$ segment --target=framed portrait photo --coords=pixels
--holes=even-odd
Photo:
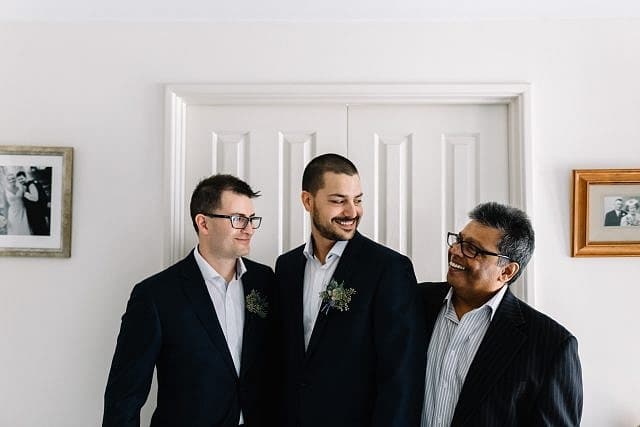
[[[577,257],[600,256],[640,256],[640,169],[585,169],[573,171],[573,191],[572,256]]]
[[[72,192],[73,149],[69,147],[7,146],[0,146],[0,256],[70,257],[71,249],[71,214]]]

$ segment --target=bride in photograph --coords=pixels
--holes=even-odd
[[[17,185],[15,174],[11,173],[6,176],[7,185],[5,188],[5,196],[8,203],[7,222],[7,235],[30,235],[31,233],[28,221],[26,209],[24,204],[23,197],[25,190],[23,185]]]
[[[640,211],[639,213],[640,206],[640,202],[635,199],[630,199],[625,203],[627,214],[621,220],[620,226],[640,226]]]

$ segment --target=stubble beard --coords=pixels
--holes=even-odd
[[[314,210],[312,217],[313,224],[323,238],[333,241],[343,241],[352,239],[354,236],[360,221],[360,217],[358,215],[355,219],[355,226],[352,232],[337,231],[328,226],[323,225],[320,220],[318,212]],[[331,224],[334,224],[333,220],[350,220],[354,218],[335,217],[331,220]]]

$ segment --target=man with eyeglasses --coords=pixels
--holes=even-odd
[[[247,260],[254,231],[261,225],[261,217],[255,216],[252,199],[258,196],[247,183],[231,175],[214,175],[199,182],[192,195],[190,206],[191,219],[198,237],[198,245],[185,259],[136,285],[133,290],[123,318],[106,390],[103,426],[139,426],[140,409],[147,399],[155,366],[158,380],[157,406],[151,420],[151,426],[180,426],[233,427],[245,424],[258,427],[269,427],[273,425],[269,416],[270,408],[272,361],[269,351],[271,334],[273,273],[272,268]]]
[[[471,221],[460,232],[447,234],[449,266],[446,283],[424,283],[419,285],[424,311],[422,319],[425,337],[423,350],[424,360],[425,388],[421,427],[468,426],[579,426],[582,408],[582,381],[576,338],[557,322],[532,308],[514,296],[508,289],[525,268],[534,250],[534,231],[525,213],[512,207],[491,202],[479,205],[470,212]]]

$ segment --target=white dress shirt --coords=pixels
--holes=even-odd
[[[312,237],[306,244],[303,251],[304,255],[307,259],[304,276],[303,291],[303,321],[305,350],[308,346],[310,339],[321,305],[320,293],[325,290],[337,267],[340,258],[348,242],[349,241],[337,241],[326,256],[324,265],[320,262],[313,252],[313,248]]]
[[[236,272],[232,280],[228,283],[202,256],[199,252],[199,246],[194,251],[195,259],[203,277],[209,294],[214,306],[216,314],[230,352],[236,372],[239,377],[242,348],[242,343],[245,314],[245,297],[241,277],[247,270],[241,258],[236,260]],[[242,411],[240,414],[239,425],[244,423]]]
[[[504,285],[493,297],[482,306],[467,312],[459,320],[452,302],[453,288],[450,289],[446,296],[436,321],[428,349],[425,382],[425,391],[421,427],[446,427],[450,426],[461,390],[470,366],[508,286]]]

